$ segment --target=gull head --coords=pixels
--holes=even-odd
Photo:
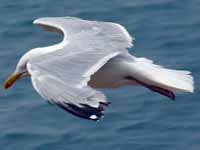
[[[28,60],[28,59],[27,55],[24,55],[20,60],[17,65],[15,70],[5,81],[3,87],[4,85],[4,89],[7,89],[11,87],[17,80],[25,76],[29,76],[29,74],[27,70],[27,66],[26,68]]]
[[[54,46],[50,46],[42,48],[35,48],[30,50],[22,56],[17,65],[15,70],[7,79],[4,83],[4,89],[8,89],[9,88],[19,79],[26,76],[30,76],[30,75],[27,69],[27,65],[29,61],[42,55],[48,53],[57,49],[61,47],[59,46],[58,46],[52,45]],[[58,43],[57,45],[59,45]]]

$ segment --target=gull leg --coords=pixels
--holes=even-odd
[[[170,98],[170,99],[174,101],[175,99],[175,94],[171,91],[160,87],[147,84],[134,78],[130,76],[127,76],[126,79],[131,80],[138,83],[139,84],[145,87],[154,92],[156,92],[160,94]]]

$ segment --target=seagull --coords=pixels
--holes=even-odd
[[[4,88],[7,89],[12,86],[15,81],[24,77],[30,77],[33,87],[41,96],[49,102],[58,106],[71,114],[87,119],[98,121],[104,114],[104,109],[111,103],[107,101],[105,94],[98,89],[107,88],[118,88],[124,86],[141,86],[145,87],[151,91],[156,92],[169,98],[175,101],[175,92],[194,92],[194,85],[193,78],[190,71],[174,70],[165,68],[159,65],[154,64],[153,61],[143,57],[139,58],[132,55],[128,52],[128,48],[133,46],[132,41],[135,39],[131,37],[126,29],[121,25],[116,23],[97,21],[91,21],[73,17],[46,17],[37,19],[33,23],[40,26],[47,31],[62,34],[64,37],[62,42],[51,46],[35,48],[24,54],[19,61],[14,72],[7,79],[4,84]]]

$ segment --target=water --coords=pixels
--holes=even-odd
[[[199,87],[200,81],[199,77],[200,55],[199,45],[200,37],[200,20],[199,16],[200,12],[200,0],[194,0],[190,1],[184,0],[101,0],[72,0],[65,1],[45,0],[1,0],[0,7],[0,17],[1,21],[0,26],[0,84],[3,84],[4,79],[13,71],[18,60],[24,53],[30,49],[35,47],[51,45],[62,40],[62,36],[55,34],[46,33],[36,26],[32,25],[33,20],[40,17],[51,16],[74,16],[86,19],[118,22],[126,27],[132,36],[136,36],[135,47],[130,49],[131,54],[138,56],[144,56],[154,60],[157,63],[176,69],[186,69],[192,71],[195,78],[195,83],[196,89],[194,94],[177,94],[177,101],[173,102],[166,98],[142,88],[128,87],[115,90],[105,91],[112,104],[107,110],[104,118],[97,123],[75,117],[54,106],[49,105],[35,92],[30,83],[29,79],[24,79],[20,81],[12,88],[8,91],[0,90],[0,150],[62,150],[66,149],[71,150],[101,149],[120,150],[175,150],[179,149],[186,150],[199,150],[200,144],[200,116]]]

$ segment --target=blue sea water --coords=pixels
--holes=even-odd
[[[178,94],[175,102],[171,101],[164,97],[154,93],[150,92],[144,88],[134,87],[127,87],[115,90],[106,90],[107,97],[112,104],[105,112],[105,117],[98,122],[89,121],[78,118],[66,113],[58,107],[50,105],[39,96],[34,90],[28,78],[18,81],[13,88],[7,91],[0,89],[0,150],[93,150],[180,150],[200,150],[200,101],[199,97],[200,53],[200,0],[92,0],[33,0],[1,0],[0,7],[0,84],[3,84],[4,79],[13,71],[18,60],[27,51],[36,47],[51,45],[62,40],[62,36],[44,32],[38,27],[33,25],[32,22],[35,18],[50,16],[73,16],[91,20],[110,21],[119,23],[126,27],[130,34],[136,38],[134,47],[129,50],[133,55],[146,57],[153,60],[157,63],[170,68],[190,70],[195,78],[195,85],[196,89],[194,94]]]

